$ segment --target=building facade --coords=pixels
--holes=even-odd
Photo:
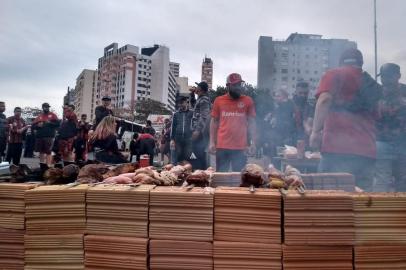
[[[67,91],[63,98],[63,105],[68,104],[74,104],[75,98],[75,89],[71,87],[69,87],[68,86]]]
[[[95,117],[94,112],[96,104],[95,100],[96,96],[97,85],[98,79],[98,74],[97,70],[84,69],[77,78],[76,82],[74,99],[75,111],[79,118],[81,114],[86,114],[88,120],[93,121]]]
[[[180,75],[180,64],[175,62],[170,62],[170,70],[173,74],[175,77],[179,77]]]
[[[150,98],[163,103],[172,111],[175,109],[177,86],[175,79],[175,76],[171,70],[170,65],[170,59],[169,48],[165,46],[159,45],[155,45],[152,47],[146,47],[141,49],[141,53],[144,57],[148,57],[151,61],[151,85],[150,83],[151,94]]]
[[[290,93],[294,92],[297,82],[304,81],[308,82],[312,93],[313,93],[317,87],[321,77],[327,70],[338,66],[341,53],[349,48],[357,48],[357,43],[344,39],[323,39],[321,35],[292,33],[286,40],[275,40],[271,37],[267,36],[260,36],[258,44],[258,65],[257,84],[258,88],[273,90],[284,89]]]
[[[213,62],[211,58],[205,57],[203,60],[202,64],[202,68],[201,81],[204,81],[208,83],[209,89],[212,89],[213,85],[212,86],[213,80]]]
[[[140,54],[137,46],[127,44],[119,49],[117,42],[105,47],[103,57],[99,58],[98,65],[98,79],[96,95],[96,104],[99,104],[102,97],[107,95],[111,97],[113,107],[120,109],[124,108],[134,110],[136,101],[148,99],[151,95],[151,59]]]

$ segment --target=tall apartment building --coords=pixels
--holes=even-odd
[[[190,89],[188,82],[188,77],[177,77],[175,78],[178,86],[179,92],[181,94],[188,94],[190,93],[189,89]]]
[[[180,64],[175,62],[170,62],[170,70],[173,74],[175,77],[179,77],[180,75]]]
[[[67,89],[67,93],[64,95],[63,100],[63,105],[66,104],[74,104],[75,98],[74,93],[75,89],[71,87],[68,87]]]
[[[321,35],[292,33],[286,40],[276,40],[268,36],[260,36],[258,44],[258,63],[257,84],[258,88],[274,90],[279,89],[286,89],[289,93],[293,93],[297,82],[302,81],[308,82],[310,86],[310,90],[314,92],[317,87],[321,77],[327,70],[338,66],[341,53],[349,48],[357,48],[357,43],[344,39],[323,39]]]
[[[167,105],[168,108],[173,111],[175,108],[176,101],[177,85],[175,80],[175,76],[171,70],[170,63],[169,48],[165,46],[157,45],[152,46],[154,47],[146,47],[141,49],[141,54],[151,60],[151,82],[150,86],[151,92],[151,99],[159,101]]]
[[[95,104],[96,92],[97,88],[98,74],[97,70],[84,69],[79,75],[76,80],[74,106],[75,104],[75,112],[79,118],[81,114],[86,114],[89,121],[93,121],[95,117],[94,113],[96,102]]]
[[[104,55],[98,61],[98,78],[96,94],[96,104],[99,104],[102,97],[108,95],[112,97],[112,105],[116,108],[128,108],[133,110],[135,106],[135,102],[147,99],[151,97],[151,68],[152,62],[150,58],[139,53],[139,47],[127,44],[119,49],[117,42],[110,45],[104,48]]]
[[[203,60],[202,64],[202,68],[201,81],[204,81],[208,83],[209,89],[212,89],[213,75],[213,62],[211,58],[205,57]]]

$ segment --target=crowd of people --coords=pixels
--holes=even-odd
[[[161,132],[156,132],[149,120],[142,131],[134,132],[129,146],[130,157],[124,156],[118,145],[117,121],[110,106],[112,98],[104,97],[101,105],[96,108],[94,126],[88,123],[85,114],[78,120],[74,112],[74,105],[65,104],[62,120],[50,111],[49,103],[42,104],[42,113],[28,126],[21,116],[21,107],[14,108],[14,116],[5,118],[5,103],[0,101],[0,156],[10,162],[19,165],[24,137],[32,131],[35,135],[35,149],[40,155],[40,167],[45,169],[61,160],[64,165],[87,160],[91,151],[97,160],[109,163],[121,163],[132,161],[134,156],[138,162],[142,155],[149,155],[149,163],[153,164],[155,155],[161,154],[161,160],[168,160],[172,163],[190,162],[195,169],[207,169],[210,154],[216,156],[216,171],[241,171],[247,162],[247,155],[258,153],[258,148],[271,163],[281,146],[302,144],[307,149],[322,152],[319,172],[347,172],[354,175],[357,186],[367,191],[406,191],[406,128],[406,86],[399,82],[401,75],[399,66],[393,63],[383,64],[380,69],[381,85],[362,69],[363,63],[362,53],[356,49],[348,49],[340,56],[340,66],[327,71],[322,77],[316,93],[315,103],[309,96],[310,91],[308,82],[299,81],[291,99],[286,89],[278,89],[274,91],[265,112],[259,117],[256,112],[254,100],[245,94],[245,83],[240,74],[232,73],[226,79],[227,93],[211,101],[208,92],[208,84],[204,82],[197,83],[190,96],[180,98],[177,105],[178,109],[170,118],[166,119]]]

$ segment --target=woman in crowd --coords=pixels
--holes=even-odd
[[[116,122],[115,118],[111,116],[106,116],[108,117],[103,118],[95,130],[90,136],[89,142],[95,151],[95,156],[96,160],[107,163],[114,164],[125,163],[129,161],[125,158],[119,150],[117,141],[116,128]]]

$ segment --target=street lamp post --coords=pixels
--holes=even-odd
[[[374,41],[375,59],[375,79],[377,79],[377,46],[377,13],[376,4],[376,0],[374,0]]]

